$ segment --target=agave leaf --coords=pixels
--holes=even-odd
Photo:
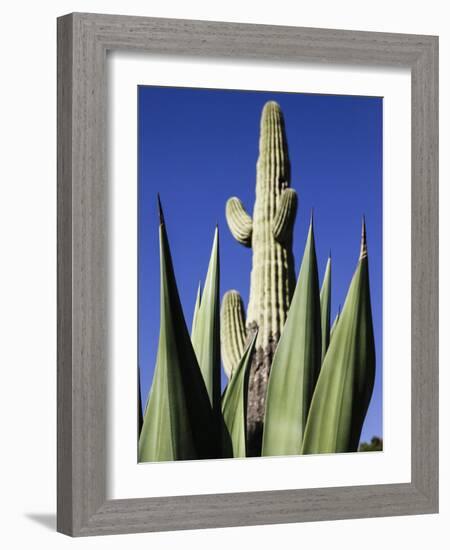
[[[235,369],[233,375],[230,379],[225,392],[223,396],[222,407],[223,416],[227,431],[231,439],[233,457],[246,457],[246,419],[248,384],[248,377],[250,369],[251,360],[256,340],[257,331],[241,359]]]
[[[219,267],[219,240],[218,229],[216,228],[204,287],[197,313],[195,317],[195,325],[192,335],[192,342],[208,393],[211,404],[216,414],[220,414],[221,388],[220,371],[221,367],[220,348],[220,328]]]
[[[217,457],[217,430],[204,381],[191,342],[181,306],[162,211],[160,207],[160,254],[161,298],[160,331],[156,366],[139,442],[139,459],[143,462]]]
[[[193,337],[196,329],[196,325],[198,313],[200,307],[201,299],[201,282],[200,280],[198,287],[195,304],[191,328],[191,341]]]
[[[137,387],[138,395],[138,437],[140,434],[142,429],[143,423],[142,399],[141,394],[141,373],[140,366],[138,366],[138,389]]]
[[[341,310],[339,305],[338,313],[336,315],[330,330],[330,341],[333,336],[334,332],[339,321]]]
[[[321,326],[322,334],[321,357],[321,361],[322,363],[329,345],[330,337],[330,320],[331,298],[331,254],[327,261],[324,278],[320,294],[321,312]]]
[[[319,286],[314,238],[313,224],[311,220],[306,246],[296,287],[285,325],[272,362],[267,393],[262,449],[263,456],[300,454],[303,434],[311,398],[321,363],[321,320]]]
[[[310,409],[305,432],[302,450],[304,454],[349,452],[357,450],[362,427],[372,393],[375,373],[375,349],[371,310],[367,251],[365,225],[363,221],[360,259],[352,279],[341,315],[335,330],[319,376]]]

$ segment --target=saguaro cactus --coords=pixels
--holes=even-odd
[[[222,347],[223,357],[231,358],[236,357],[237,341],[240,349],[244,340],[248,341],[258,329],[258,334],[250,371],[247,416],[248,455],[255,456],[260,454],[267,382],[273,355],[285,321],[295,287],[295,273],[292,249],[292,236],[297,208],[297,194],[290,187],[290,167],[283,115],[279,105],[273,101],[265,103],[261,116],[259,150],[256,178],[256,194],[252,218],[247,214],[240,199],[233,197],[228,200],[226,206],[226,218],[231,232],[239,243],[252,248],[253,254],[249,302],[245,329],[241,315],[231,315],[224,301],[222,308],[223,321],[227,323],[227,331],[222,333]],[[227,369],[232,371],[235,366],[228,361]]]

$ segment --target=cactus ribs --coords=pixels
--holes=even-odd
[[[234,290],[225,293],[222,304],[222,353],[225,369],[231,375],[248,342],[257,329],[258,335],[250,369],[247,411],[247,447],[249,456],[260,456],[266,393],[271,363],[289,308],[295,287],[295,274],[292,238],[297,208],[297,194],[290,186],[290,166],[283,114],[278,104],[272,100],[263,107],[260,129],[259,154],[256,172],[256,195],[252,218],[246,212],[240,199],[233,197],[228,200],[226,206],[226,216],[230,231],[238,242],[252,249],[253,254],[249,303],[245,322],[242,301],[238,292]]]

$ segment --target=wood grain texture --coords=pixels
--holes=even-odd
[[[72,237],[71,223],[72,217],[71,171],[72,163],[72,63],[71,59],[72,45],[72,28],[69,17],[58,20],[58,54],[57,63],[58,103],[57,176],[58,180],[57,191],[58,216],[57,223],[57,277],[58,281],[57,302],[57,361],[58,365],[57,374],[57,423],[58,433],[57,456],[57,530],[68,532],[68,526],[72,525],[72,503],[73,499],[71,426],[72,418],[72,386],[71,382],[72,370],[72,293],[71,289],[72,271],[71,251]]]
[[[412,313],[411,317],[412,363],[412,477],[415,487],[430,498],[437,510],[438,506],[438,318],[439,307],[438,286],[438,82],[438,43],[436,39],[421,54],[412,67],[412,213],[411,217],[412,223],[411,245],[412,249]]]
[[[58,19],[58,461],[58,531],[75,536],[266,524],[395,515],[432,513],[438,510],[438,38],[427,36],[270,26],[88,14],[71,14]],[[158,54],[228,57],[234,59],[274,60],[294,63],[299,61],[410,67],[412,76],[412,419],[412,483],[383,485],[120,500],[107,500],[106,411],[106,391],[108,364],[108,186],[106,170],[106,51],[125,49]]]

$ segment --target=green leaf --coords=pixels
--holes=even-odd
[[[370,297],[369,278],[365,226],[363,221],[360,259],[352,279],[341,315],[323,363],[312,401],[305,432],[302,450],[304,454],[349,452],[357,450],[362,427],[372,393],[375,374],[375,349],[372,320]]]
[[[139,458],[141,462],[213,458],[217,456],[217,426],[213,415],[204,381],[191,342],[181,306],[162,211],[160,207],[160,276],[161,281],[160,330],[156,366],[151,389],[145,412],[144,421],[139,441]]]
[[[296,288],[285,325],[272,362],[267,394],[262,450],[263,456],[300,454],[303,434],[311,398],[321,363],[321,320],[319,286],[312,219]]]
[[[373,436],[370,443],[364,442],[360,443],[358,450],[358,452],[374,452],[378,451],[378,452],[383,450],[383,441],[380,437],[374,436]]]
[[[246,414],[247,408],[248,378],[250,370],[250,366],[256,340],[257,331],[238,364],[227,386],[226,391],[223,396],[222,407],[223,416],[227,431],[231,439],[233,457],[246,457]]]
[[[336,315],[330,330],[330,342],[332,338],[337,325],[339,321],[341,310],[339,305],[338,313]]]
[[[331,298],[331,255],[327,261],[324,278],[320,294],[321,312],[321,326],[322,334],[321,357],[321,361],[322,363],[329,345],[330,337],[330,320]]]
[[[196,328],[197,319],[201,301],[201,282],[200,280],[198,287],[194,309],[191,328],[191,340],[193,336]]]
[[[218,416],[220,414],[221,388],[220,371],[221,367],[220,348],[220,308],[219,287],[220,283],[219,276],[219,240],[218,229],[216,228],[204,287],[197,313],[195,317],[195,324],[192,334],[192,342],[205,383],[212,407]]]
[[[138,366],[138,386],[137,390],[138,394],[138,437],[140,434],[142,429],[143,423],[142,399],[141,394],[141,373],[140,366]]]

